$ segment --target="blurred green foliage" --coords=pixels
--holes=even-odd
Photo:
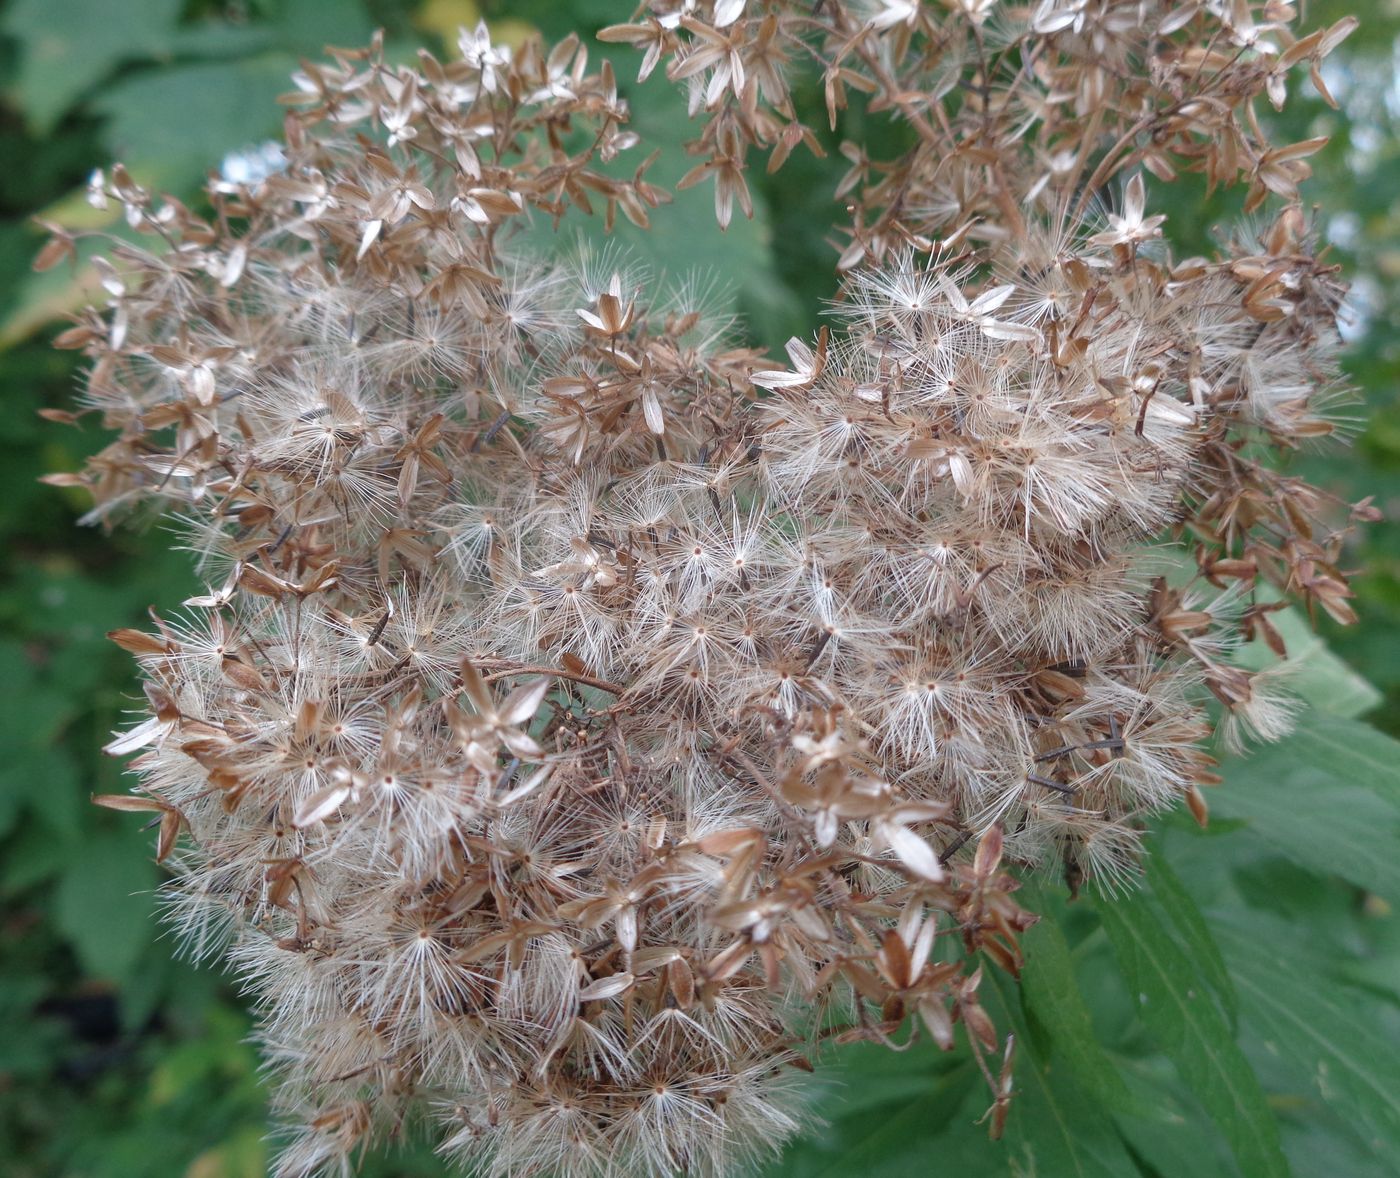
[[[1350,499],[1374,494],[1388,516],[1355,546],[1361,627],[1323,629],[1334,656],[1297,621],[1300,689],[1314,709],[1296,738],[1228,770],[1208,834],[1179,818],[1165,823],[1143,889],[1113,904],[1067,903],[1046,887],[1033,899],[1048,918],[1026,939],[1030,963],[1022,990],[998,974],[983,982],[989,1011],[1020,1040],[1019,1095],[1001,1146],[976,1124],[989,1100],[968,1054],[847,1049],[829,1074],[824,1125],[773,1169],[774,1175],[908,1176],[962,1164],[971,1173],[1185,1177],[1332,1172],[1354,1178],[1393,1174],[1400,1138],[1400,924],[1387,905],[1400,902],[1400,747],[1375,729],[1400,733],[1400,360],[1400,150],[1397,141],[1400,14],[1392,1],[1360,11],[1364,24],[1328,72],[1341,113],[1306,94],[1284,116],[1294,137],[1332,134],[1309,191],[1338,262],[1357,284],[1347,368],[1366,402],[1354,448],[1298,456],[1309,476]],[[0,1169],[16,1178],[238,1178],[265,1174],[270,1148],[249,1017],[227,978],[179,961],[153,918],[158,871],[131,818],[90,807],[89,794],[122,790],[119,767],[97,751],[139,694],[127,659],[102,636],[192,592],[189,564],[164,531],[107,536],[76,526],[83,497],[37,484],[42,472],[76,469],[101,435],[43,422],[35,410],[71,403],[74,360],[49,348],[50,321],[81,299],[82,267],[31,276],[27,266],[41,239],[30,217],[94,218],[80,196],[88,171],[120,157],[140,181],[194,200],[208,167],[279,130],[278,95],[298,57],[364,41],[377,26],[405,57],[485,14],[504,38],[533,25],[553,37],[627,16],[624,0],[0,0],[0,384],[7,401],[0,428],[0,903]],[[839,139],[865,137],[859,110],[830,134],[816,92],[800,96],[805,122],[820,128],[826,159],[800,154],[777,176],[755,176],[757,216],[719,235],[703,186],[656,213],[654,233],[619,232],[619,244],[671,278],[705,283],[769,348],[810,331],[834,288],[830,193],[843,167]],[[638,129],[663,154],[651,178],[670,185],[685,171],[683,106],[659,78],[636,103]],[[1170,211],[1181,244],[1205,252],[1218,203],[1184,194]],[[369,1160],[368,1174],[427,1175],[442,1172],[426,1149]],[[1331,22],[1352,9],[1330,0],[1309,11],[1310,24]]]

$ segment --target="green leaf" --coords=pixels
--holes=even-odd
[[[987,1011],[1002,1032],[1014,1031],[1018,1044],[1015,1065],[1015,1093],[1006,1125],[1005,1144],[1014,1173],[1072,1178],[1124,1178],[1137,1172],[1100,1100],[1082,1090],[1069,1070],[1060,1071],[1036,1049],[1034,1038],[1022,1010],[1014,981],[986,966],[981,991]]]
[[[1400,1061],[1392,1040],[1394,1009],[1327,976],[1325,961],[1310,963],[1293,948],[1297,933],[1285,922],[1254,913],[1231,913],[1227,955],[1241,996],[1244,1019],[1270,1054],[1286,1062],[1298,1087],[1339,1114],[1362,1138],[1367,1147],[1392,1158],[1400,1154]]]
[[[930,1066],[931,1047],[920,1043],[901,1055],[873,1045],[862,1044],[840,1049],[820,1071],[830,1088],[821,1103],[829,1123],[795,1143],[774,1166],[764,1170],[766,1178],[844,1178],[855,1173],[865,1178],[901,1178],[924,1170],[928,1159],[938,1152],[939,1131],[946,1126],[956,1133],[980,1113],[980,1109],[969,1114],[968,1103],[979,1080],[970,1061],[937,1070]],[[979,1129],[983,1147],[990,1152],[996,1149]]]
[[[204,62],[138,74],[104,90],[93,106],[109,119],[103,137],[113,157],[124,161],[157,190],[187,193],[232,150],[280,134],[281,112],[274,98],[288,88],[288,78],[296,67],[296,58],[282,52],[225,62]]]
[[[185,29],[179,25],[184,0],[126,0],[117,11],[112,0],[12,0],[0,28],[20,43],[21,55],[15,92],[32,134],[39,136],[49,134],[65,112],[127,62],[169,61],[173,57],[218,57],[224,59],[277,47],[288,54],[319,56],[327,44],[355,46],[368,40],[374,28],[362,4],[330,3],[325,0],[279,0],[266,19],[244,27],[209,20]],[[267,105],[261,102],[237,111],[244,116]]]
[[[120,983],[130,976],[155,933],[153,889],[157,879],[154,866],[145,856],[148,847],[133,830],[101,831],[85,841],[67,867],[56,892],[55,916],[59,930],[70,940],[87,975]]]
[[[1308,1175],[1338,1175],[1347,1178],[1395,1178],[1395,1156],[1393,1151],[1377,1152],[1360,1145],[1354,1137],[1310,1114],[1303,1118],[1281,1117],[1284,1147],[1296,1174]],[[1188,1178],[1200,1178],[1197,1173]]]
[[[1037,1053],[1067,1071],[1087,1096],[1107,1108],[1131,1112],[1136,1104],[1098,1038],[1073,965],[1068,944],[1060,920],[1060,905],[1039,885],[1025,885],[1022,890],[1024,901],[1041,919],[1020,939],[1026,962],[1021,975],[1021,998],[1033,1036],[1046,1047]]]
[[[0,858],[0,896],[14,897],[35,886],[62,874],[68,867],[73,844],[40,820],[32,819],[21,824],[4,843],[4,854]]]
[[[1133,1155],[1154,1178],[1238,1178],[1239,1172],[1221,1134],[1205,1117],[1200,1105],[1184,1087],[1170,1061],[1160,1054],[1144,1058],[1122,1058],[1119,1070],[1142,1112],[1134,1115],[1115,1114],[1115,1122]]]
[[[320,57],[327,46],[357,47],[369,41],[375,26],[368,14],[364,3],[329,3],[325,0],[279,0],[271,14],[269,22],[281,47],[295,53]]]
[[[1184,886],[1165,855],[1148,855],[1145,862],[1145,882],[1191,955],[1201,978],[1213,988],[1233,1029],[1237,1018],[1238,1000],[1225,960],[1201,910]]]
[[[206,58],[229,58],[254,54],[277,48],[294,48],[281,42],[275,30],[262,25],[231,25],[212,19],[178,29],[172,39],[172,52],[177,59]]]
[[[21,56],[15,93],[33,135],[47,135],[70,106],[121,64],[130,60],[145,60],[168,51],[183,0],[149,0],[125,4],[116,12],[110,0],[11,0],[1,28],[20,43]]]
[[[1253,1070],[1236,1043],[1216,999],[1201,979],[1201,966],[1171,935],[1146,897],[1138,894],[1098,902],[1099,912],[1129,986],[1137,996],[1142,1020],[1177,1066],[1182,1077],[1223,1130],[1246,1178],[1272,1178],[1290,1173],[1280,1145],[1278,1127]]]
[[[1400,899],[1400,858],[1394,850],[1400,831],[1400,743],[1360,722],[1314,712],[1305,716],[1294,735],[1281,743],[1259,749],[1248,758],[1228,762],[1224,770],[1226,785],[1211,796],[1212,811],[1224,817],[1246,819],[1250,829],[1284,855],[1317,871],[1332,873],[1393,900]]]
[[[56,742],[61,729],[71,719],[77,700],[41,676],[19,642],[0,639],[0,679],[7,687],[4,709],[0,709],[0,747],[6,752],[0,763],[0,836],[14,828],[24,810],[41,815],[49,827],[65,836],[72,835],[80,824],[79,811],[82,798],[78,774],[71,752]]]

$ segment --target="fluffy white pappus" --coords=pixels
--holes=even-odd
[[[1224,709],[1219,730],[1221,741],[1228,751],[1236,755],[1242,754],[1255,743],[1272,743],[1282,739],[1292,732],[1306,704],[1295,692],[1296,664],[1283,662],[1248,675],[1248,697]]]

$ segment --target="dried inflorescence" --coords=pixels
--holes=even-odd
[[[875,164],[853,146],[851,246],[835,326],[775,368],[685,294],[658,294],[624,264],[540,261],[512,226],[602,204],[642,224],[664,193],[604,165],[635,144],[607,69],[592,75],[577,43],[503,51],[481,29],[462,35],[462,61],[390,67],[375,46],[299,74],[280,171],[216,181],[211,218],[146,193],[119,169],[93,187],[161,248],[116,247],[103,271],[109,307],[87,313],[60,341],[91,356],[86,401],[119,436],[78,475],[105,522],[150,503],[181,520],[210,588],[147,632],[117,631],[145,672],[150,715],[108,751],[134,753],[140,792],[105,803],[160,816],[159,854],[175,872],[169,916],[198,952],[226,951],[256,999],[291,1138],[281,1173],[343,1168],[360,1145],[432,1122],[447,1153],[497,1174],[730,1173],[781,1145],[802,1122],[793,1084],[820,1039],[888,1039],[910,1023],[948,1049],[960,1022],[1001,1103],[1003,1046],[976,998],[984,956],[1014,972],[1027,925],[1006,862],[1117,882],[1134,868],[1145,817],[1184,799],[1203,821],[1211,696],[1235,737],[1284,731],[1290,708],[1276,684],[1229,661],[1240,635],[1277,640],[1264,581],[1348,620],[1334,503],[1267,464],[1268,452],[1328,433],[1339,286],[1292,205],[1212,258],[1173,259],[1140,174],[1194,170],[1290,196],[1309,145],[1269,148],[1250,105],[1345,32],[1289,38],[1283,8],[1098,3],[1026,8],[686,1],[612,31],[689,83],[724,221],[750,149],[815,142],[790,116],[787,71],[816,58],[835,116],[855,89],[918,132],[905,157]],[[1099,213],[1099,192],[1122,172],[1116,213]],[[1188,561],[1149,551],[1166,534]]]
[[[890,159],[871,158],[867,143],[844,143],[841,151],[852,165],[837,194],[854,197],[841,269],[884,258],[908,243],[927,251],[941,236],[1014,251],[1029,225],[1073,203],[1076,219],[1116,173],[1139,166],[1165,182],[1195,171],[1214,185],[1248,184],[1245,212],[1259,208],[1272,193],[1293,201],[1323,138],[1275,148],[1259,121],[1258,101],[1283,108],[1290,74],[1306,66],[1315,89],[1331,104],[1319,64],[1358,24],[1353,16],[1299,38],[1292,30],[1295,7],[1280,0],[1164,3],[1159,0],[1050,0],[1006,5],[994,0],[827,0],[814,4],[759,0],[647,0],[631,23],[603,30],[601,40],[630,44],[645,53],[642,78],[665,61],[667,76],[688,86],[690,111],[703,125],[690,150],[705,158],[682,184],[714,178],[718,220],[727,224],[735,199],[746,211],[751,201],[745,174],[754,155],[766,152],[768,170],[777,170],[800,144],[820,152],[816,136],[797,116],[792,87],[816,68],[832,129],[857,94],[870,114],[888,111],[913,134],[912,146]]]

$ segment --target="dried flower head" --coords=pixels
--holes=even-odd
[[[606,38],[631,43],[689,89],[705,158],[686,183],[714,178],[719,223],[748,206],[747,155],[767,149],[772,167],[813,135],[793,118],[789,75],[816,60],[834,122],[854,91],[915,131],[912,150],[884,162],[849,144],[847,276],[830,331],[789,343],[786,368],[742,346],[685,295],[668,299],[622,262],[563,264],[531,257],[512,226],[599,207],[643,225],[664,193],[601,166],[636,145],[608,66],[591,73],[579,42],[505,50],[481,27],[461,34],[461,60],[393,67],[373,44],[297,74],[284,147],[238,158],[210,187],[213,217],[150,195],[118,167],[93,185],[153,247],[116,246],[103,268],[107,307],[86,312],[59,342],[90,357],[85,398],[116,437],[79,475],[104,523],[149,504],[178,517],[210,587],[144,632],[115,632],[145,674],[149,714],[108,748],[135,757],[140,791],[106,804],[159,815],[159,855],[174,872],[169,915],[199,954],[226,953],[255,998],[289,1136],[279,1173],[346,1172],[356,1148],[420,1122],[437,1126],[443,1152],[489,1174],[732,1173],[781,1146],[803,1123],[795,1085],[820,1040],[890,1039],[910,1025],[950,1049],[960,1022],[1002,1109],[1005,1048],[977,1000],[983,956],[1014,973],[1028,923],[1006,866],[1049,868],[1114,884],[1133,872],[1146,816],[1184,801],[1203,819],[1212,697],[1238,735],[1278,736],[1291,713],[1275,675],[1251,675],[1229,659],[1239,635],[1277,641],[1262,580],[1348,621],[1336,504],[1263,458],[1330,433],[1338,284],[1291,199],[1315,142],[1271,148],[1252,101],[1280,101],[1289,69],[1317,63],[1350,26],[1295,38],[1283,5],[983,4],[657,0]],[[1283,201],[1265,229],[1226,241],[1216,259],[1174,257],[1145,181],[1189,171]],[[1164,536],[1188,559],[1180,576],[1152,551]]]

